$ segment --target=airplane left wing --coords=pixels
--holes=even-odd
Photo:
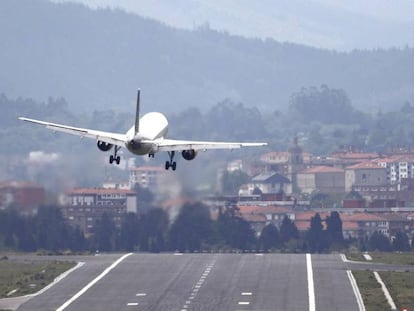
[[[176,140],[168,139],[159,139],[150,142],[154,144],[157,151],[178,151],[194,149],[195,150],[221,149],[237,149],[243,147],[249,147],[266,146],[268,143],[258,143],[236,142],[219,142],[197,141]]]
[[[56,131],[63,132],[84,137],[95,139],[107,143],[119,146],[124,147],[127,140],[126,135],[122,134],[107,132],[75,127],[54,123],[31,119],[23,117],[19,117],[18,119],[24,121],[42,125],[51,130]]]

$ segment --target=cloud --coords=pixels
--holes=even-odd
[[[60,157],[61,156],[57,153],[49,153],[42,151],[31,151],[29,154],[28,162],[32,164],[47,164],[56,162]]]

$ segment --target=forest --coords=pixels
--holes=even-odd
[[[15,207],[0,211],[0,250],[6,250],[55,253],[64,253],[126,251],[157,252],[173,251],[186,252],[244,252],[248,251],[271,252],[304,252],[319,253],[348,250],[375,251],[408,251],[412,249],[406,234],[398,232],[392,242],[383,234],[376,232],[371,236],[357,240],[344,238],[342,231],[342,222],[338,213],[333,212],[323,220],[317,212],[311,219],[310,228],[304,233],[300,233],[293,222],[285,216],[279,230],[272,223],[264,227],[258,239],[249,223],[239,216],[235,206],[220,210],[218,218],[212,221],[208,207],[199,202],[184,204],[175,220],[170,225],[167,213],[162,208],[153,208],[140,215],[132,213],[124,214],[121,228],[116,228],[111,218],[105,212],[95,224],[94,234],[86,238],[81,231],[68,225],[57,206],[41,206],[35,216],[24,216],[17,213]]]
[[[155,21],[121,11],[108,9],[92,10],[81,5],[72,3],[59,4],[43,0],[1,0],[0,5],[0,69],[0,91],[12,97],[22,96],[40,101],[51,96],[55,98],[64,97],[77,110],[84,111],[112,109],[119,111],[132,111],[136,89],[141,87],[144,109],[178,112],[190,107],[196,107],[204,113],[214,105],[227,97],[236,102],[243,102],[247,107],[255,106],[265,113],[275,110],[286,111],[291,94],[303,87],[326,84],[335,89],[344,89],[353,100],[355,107],[364,111],[381,109],[387,111],[407,100],[412,100],[414,93],[412,86],[414,49],[409,47],[369,50],[355,50],[347,53],[315,48],[269,39],[249,39],[209,29],[206,25],[190,31],[173,28]]]

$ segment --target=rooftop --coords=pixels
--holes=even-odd
[[[135,192],[130,190],[123,189],[105,188],[76,188],[70,190],[66,192],[66,195],[93,195],[112,194],[135,194]]]
[[[299,173],[309,174],[322,173],[343,173],[344,171],[344,170],[339,168],[327,166],[317,166],[310,168],[306,169]]]

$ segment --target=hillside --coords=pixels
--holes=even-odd
[[[159,23],[117,10],[92,10],[77,4],[56,4],[40,0],[2,0],[0,4],[0,92],[12,97],[23,96],[45,101],[49,96],[65,98],[71,107],[81,110],[87,110],[111,108],[127,112],[133,109],[136,89],[140,87],[143,91],[143,110],[179,111],[193,105],[203,110],[228,97],[263,110],[285,110],[292,93],[299,91],[302,87],[325,84],[337,88],[343,88],[349,95],[355,107],[366,110],[382,108],[387,110],[394,105],[414,99],[414,50],[410,48],[342,53],[277,42],[272,40],[247,39],[213,31],[206,27],[194,31],[178,30]]]

